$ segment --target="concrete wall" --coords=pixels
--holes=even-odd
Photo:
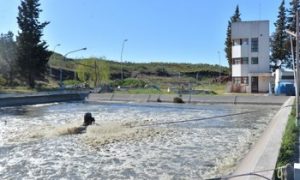
[[[3,97],[0,97],[0,107],[14,106],[25,105],[40,104],[45,103],[60,102],[71,101],[75,101],[84,100],[85,98],[88,94],[86,93],[62,93],[44,94],[46,93],[38,94],[38,93],[35,95],[20,95],[12,96],[14,95],[9,96],[7,95]]]
[[[233,104],[255,104],[276,105],[280,105],[284,103],[289,97],[285,96],[244,96],[246,95],[240,96],[208,96],[188,95],[184,94],[186,95],[182,95],[182,99],[186,102],[195,103],[207,103],[212,104],[216,103]],[[114,101],[125,102],[157,102],[158,97],[162,102],[173,102],[173,98],[179,96],[174,94],[170,95],[166,94],[161,95],[157,94],[119,94],[105,93],[101,94],[91,93],[86,99],[86,101],[97,102],[110,102]]]

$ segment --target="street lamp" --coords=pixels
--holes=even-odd
[[[54,59],[55,56],[55,51],[56,47],[60,46],[62,44],[56,44],[53,49],[52,53],[50,57],[54,56],[53,57]],[[48,64],[49,68],[49,73],[51,77],[52,75],[52,70],[50,64]],[[49,57],[49,59],[50,59],[50,58]]]
[[[221,84],[221,62],[220,51],[218,51],[219,65],[219,80]]]
[[[80,49],[74,50],[69,52],[64,55],[63,61],[65,61],[67,56],[68,55],[72,53],[74,53],[80,51],[87,50],[87,48],[82,48]],[[60,68],[60,84],[61,88],[63,84],[62,81],[63,80],[62,73],[62,68]]]
[[[122,45],[121,56],[120,61],[121,59],[121,80],[123,80],[123,52],[125,44],[126,41],[127,43],[128,39],[124,39]]]
[[[53,49],[53,53],[55,53],[56,46],[57,47],[62,45],[60,44],[56,44]]]
[[[295,58],[296,63],[296,67],[294,67],[295,82],[296,104],[296,124],[298,127],[299,113],[299,12],[297,8],[296,15],[296,32],[288,31],[290,30],[285,30],[288,35],[295,37],[296,41],[296,45],[295,50],[296,54],[294,60]],[[293,46],[291,42],[291,50]],[[293,55],[293,52],[292,53]]]

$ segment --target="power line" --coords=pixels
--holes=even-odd
[[[174,124],[190,122],[201,121],[210,119],[219,118],[235,116],[240,115],[247,114],[255,112],[258,112],[256,111],[247,111],[245,112],[230,114],[216,116],[208,117],[193,119],[177,121],[172,121],[159,123],[149,124],[142,125],[136,126],[134,127],[139,127],[156,126],[170,124]]]

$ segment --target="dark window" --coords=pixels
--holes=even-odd
[[[249,80],[248,77],[242,76],[244,77],[233,77],[233,83],[236,84],[243,84],[248,85],[249,84]]]
[[[235,39],[234,38],[233,43],[234,46],[241,45],[241,40],[239,39]]]
[[[248,58],[249,57],[244,57],[242,58],[241,59],[241,64],[248,64],[249,63]]]
[[[241,83],[244,84],[249,84],[249,82],[248,77],[242,77],[241,79]]]
[[[241,84],[241,78],[239,77],[233,77],[233,83],[236,84]]]
[[[286,75],[287,76],[282,76],[281,79],[289,80],[293,80],[294,78],[294,76],[290,76]]]
[[[245,38],[241,40],[241,44],[244,45],[248,45],[248,40],[249,39]]]
[[[258,52],[258,38],[251,38],[251,52]]]
[[[251,64],[258,64],[258,57],[252,57],[251,60]]]
[[[241,64],[241,58],[233,58],[233,63],[231,64]]]

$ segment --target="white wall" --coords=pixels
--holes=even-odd
[[[240,22],[232,23],[232,39],[248,39],[248,45],[238,45],[232,47],[232,58],[248,57],[249,64],[232,64],[232,76],[234,77],[245,76],[250,73],[263,73],[270,72],[269,67],[269,21],[246,21]],[[258,52],[251,52],[251,38],[258,38],[259,47]],[[258,57],[258,64],[251,64],[251,57]]]
[[[267,92],[269,91],[269,87],[270,79],[272,78],[265,76],[259,76],[258,83],[259,92]]]

